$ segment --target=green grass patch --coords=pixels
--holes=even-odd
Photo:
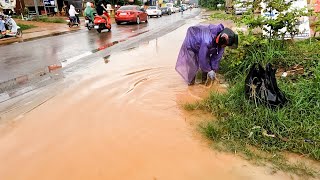
[[[201,125],[201,132],[208,138],[214,141],[214,147],[221,150],[233,152],[238,152],[246,159],[251,160],[259,164],[272,164],[275,170],[281,170],[291,172],[301,176],[318,176],[317,172],[311,169],[302,163],[289,163],[286,158],[280,155],[283,151],[297,153],[309,158],[319,161],[320,157],[320,57],[319,50],[320,44],[318,40],[313,39],[304,41],[292,42],[270,41],[265,44],[261,44],[245,47],[241,50],[233,51],[227,51],[224,58],[221,62],[221,71],[225,76],[231,85],[227,93],[223,94],[212,93],[208,98],[203,101],[193,105],[187,104],[184,108],[190,110],[197,109],[201,109],[214,114],[217,120]],[[264,65],[269,62],[280,68],[287,69],[294,65],[300,65],[304,67],[304,74],[298,74],[292,77],[282,78],[278,79],[278,85],[284,92],[289,101],[285,106],[281,108],[271,109],[262,105],[257,105],[246,98],[244,89],[245,85],[244,81],[250,67],[254,63],[261,63]],[[234,59],[239,57],[238,53],[242,53],[238,62]],[[254,147],[254,151],[247,147]]]
[[[211,16],[210,14],[210,19],[215,20],[213,19],[226,20],[235,20],[237,17],[231,14],[226,14],[225,12],[219,11],[215,11]]]
[[[38,26],[24,24],[18,23],[17,25],[20,27],[22,31],[25,30],[33,28],[36,28]]]
[[[40,18],[33,20],[36,21],[42,22],[53,23],[66,23],[66,20],[64,18],[54,17],[38,17]]]
[[[244,39],[244,36],[241,42],[251,44],[249,45],[244,45],[240,46],[237,50],[231,50],[227,48],[225,53],[224,58],[221,62],[220,71],[230,83],[236,82],[242,79],[247,73],[251,65],[255,63],[259,63],[264,64],[271,63],[278,68],[282,68],[286,70],[291,67],[295,65],[300,65],[304,67],[305,72],[304,76],[309,76],[313,68],[317,65],[320,60],[320,53],[318,50],[320,46],[320,41],[316,39],[307,40],[294,42],[283,42],[275,40],[272,41],[264,40],[257,38],[253,38],[250,40]],[[265,42],[261,44],[261,41]],[[260,43],[253,44],[257,42]]]

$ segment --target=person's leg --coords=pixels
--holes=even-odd
[[[78,15],[76,15],[76,19],[78,24],[80,24],[80,20]]]
[[[106,20],[107,23],[108,21],[108,19],[106,15],[101,15],[102,18]]]
[[[191,86],[195,84],[195,81],[196,77],[194,77],[192,81],[189,83],[188,82],[188,86]]]
[[[207,80],[207,74],[209,73],[205,72],[202,72],[202,82],[200,83],[205,84]]]

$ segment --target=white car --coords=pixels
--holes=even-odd
[[[174,13],[176,12],[176,8],[175,8],[173,3],[166,3],[166,7],[170,8],[171,12]]]
[[[154,16],[161,17],[162,16],[162,12],[161,9],[156,6],[150,6],[146,11],[149,17]]]

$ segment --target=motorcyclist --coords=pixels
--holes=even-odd
[[[4,37],[6,33],[6,30],[4,22],[4,16],[2,15],[0,15],[0,38]]]
[[[94,13],[95,13],[94,9],[91,7],[91,3],[89,2],[87,2],[86,5],[86,7],[84,11],[84,15],[88,17],[93,21],[94,17]]]
[[[108,17],[103,13],[104,11],[107,12],[107,10],[104,5],[102,0],[99,0],[99,1],[96,7],[97,14],[102,17],[102,18],[106,20],[107,23],[108,21]]]
[[[72,20],[76,19],[77,23],[80,24],[80,22],[78,16],[75,16],[79,14],[80,13],[76,12],[75,7],[72,5],[70,5],[69,13],[70,19],[74,19]]]
[[[5,25],[7,30],[7,34],[15,35],[17,33],[18,29],[18,27],[15,21],[10,17],[6,15],[5,17],[4,15]]]

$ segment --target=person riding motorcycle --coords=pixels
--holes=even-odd
[[[6,30],[4,22],[4,16],[2,15],[0,15],[0,38],[4,37],[6,33]]]
[[[15,34],[17,33],[18,29],[18,27],[15,21],[9,16],[5,15],[4,18],[5,27],[7,31],[6,34],[16,35]]]
[[[92,22],[94,19],[94,15],[95,11],[94,10],[91,6],[91,4],[92,3],[88,2],[86,3],[86,7],[84,11],[84,15],[90,18]]]
[[[80,13],[76,12],[76,11],[74,6],[72,5],[70,5],[69,13],[70,19],[74,19],[73,20],[75,19],[76,20],[78,24],[80,24],[79,17],[75,15],[78,15]]]
[[[97,14],[102,17],[102,18],[106,20],[107,23],[108,21],[108,17],[103,13],[104,11],[107,12],[107,10],[104,5],[102,0],[100,0],[97,5],[96,10]],[[108,13],[107,15],[109,16]]]

